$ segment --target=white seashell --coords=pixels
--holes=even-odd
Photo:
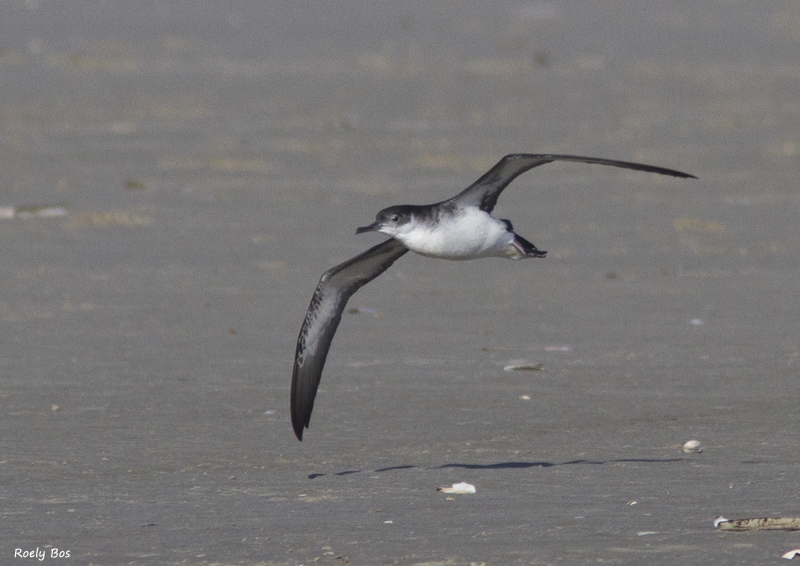
[[[700,453],[703,451],[703,447],[701,445],[700,441],[696,440],[689,440],[683,444],[683,451],[687,453]]]
[[[782,558],[791,560],[796,557],[800,555],[800,548],[796,549],[794,549],[782,555]]]
[[[720,524],[727,522],[728,522],[728,519],[727,519],[722,516],[719,516],[715,519],[713,524],[715,528],[718,528]]]
[[[476,493],[476,489],[474,485],[468,483],[462,482],[454,484],[450,487],[440,487],[436,490],[443,493],[456,494],[472,494]]]
[[[544,366],[540,363],[535,363],[529,362],[525,360],[512,360],[503,369],[508,372],[515,371],[544,371]]]

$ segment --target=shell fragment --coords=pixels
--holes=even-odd
[[[716,529],[728,531],[738,531],[777,530],[796,531],[800,530],[800,517],[749,518],[733,520],[729,520],[721,516],[715,519],[714,524]]]
[[[505,372],[518,371],[544,371],[544,365],[541,363],[533,363],[523,360],[516,360],[511,362],[503,368]]]
[[[437,491],[444,493],[453,494],[472,494],[476,493],[476,489],[474,485],[468,483],[462,482],[460,483],[456,483],[449,487],[446,486],[437,488]]]
[[[687,453],[700,453],[703,451],[703,447],[701,445],[700,441],[696,440],[690,440],[683,444],[683,451]]]

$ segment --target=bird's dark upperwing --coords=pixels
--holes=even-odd
[[[315,398],[327,354],[347,302],[355,292],[385,271],[408,250],[400,241],[390,239],[343,263],[326,271],[322,276],[316,288],[298,337],[291,384],[291,422],[297,438],[302,441],[303,427],[308,428]]]
[[[604,165],[655,173],[684,178],[696,178],[695,176],[675,170],[649,165],[589,157],[566,155],[536,154],[511,154],[504,157],[493,167],[468,188],[446,202],[462,206],[477,206],[488,213],[492,211],[500,194],[516,177],[532,168],[555,161],[568,161]]]

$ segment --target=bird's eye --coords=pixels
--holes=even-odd
[[[394,222],[398,222],[400,218],[399,215],[393,215],[391,219],[393,223]]]

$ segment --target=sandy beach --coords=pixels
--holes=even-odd
[[[788,2],[638,3],[481,2],[113,2],[14,0],[0,6],[0,478],[0,561],[4,564],[358,565],[771,564],[800,543],[797,531],[721,532],[714,518],[800,517],[800,189],[800,6]],[[296,338],[317,280],[325,270],[380,242],[383,235],[353,233],[387,205],[436,203],[461,191],[504,155],[515,152],[576,154],[648,163],[695,174],[695,181],[575,163],[551,163],[522,175],[504,192],[494,213],[549,255],[534,261],[443,262],[409,254],[352,298],[331,349],[309,429],[298,443],[289,424],[289,385]],[[476,486],[474,495],[436,492],[460,481]],[[683,451],[688,440],[699,440],[702,451]]]

